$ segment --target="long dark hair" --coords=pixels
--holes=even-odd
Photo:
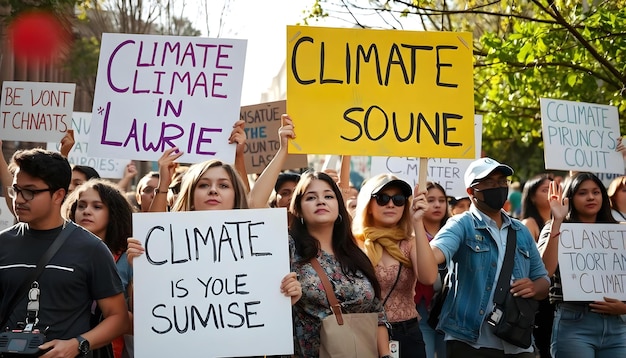
[[[64,204],[64,208],[65,216],[74,221],[78,202],[82,193],[88,189],[94,189],[99,195],[102,202],[108,209],[109,215],[109,219],[106,226],[106,234],[103,241],[114,255],[127,251],[127,239],[132,236],[132,216],[133,210],[125,195],[121,192],[116,184],[103,179],[90,179],[75,190],[69,195]]]
[[[539,228],[542,228],[545,224],[544,220],[540,214],[536,205],[532,200],[540,186],[547,180],[552,182],[552,180],[548,174],[540,174],[528,180],[523,187],[521,203],[521,218],[523,219],[532,218],[537,224]]]
[[[351,230],[351,219],[341,195],[339,188],[331,177],[324,173],[311,171],[303,174],[294,191],[289,211],[296,217],[290,224],[290,233],[294,240],[296,252],[302,257],[300,263],[305,263],[316,257],[320,249],[320,244],[308,231],[307,226],[302,221],[301,202],[308,187],[313,180],[322,180],[330,186],[338,203],[339,215],[334,225],[332,237],[332,245],[335,257],[340,264],[342,272],[346,275],[355,275],[358,271],[362,272],[372,285],[377,297],[381,298],[380,285],[375,274],[374,268],[369,259],[357,245]]]
[[[566,179],[563,193],[563,197],[569,198],[569,212],[566,218],[566,222],[579,222],[581,221],[573,202],[574,196],[584,181],[591,180],[599,187],[602,197],[602,202],[601,207],[596,216],[596,223],[617,223],[617,222],[612,215],[610,202],[606,188],[600,179],[592,173],[586,172],[579,172]]]

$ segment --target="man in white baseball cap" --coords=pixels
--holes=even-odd
[[[547,297],[550,281],[534,240],[527,228],[519,221],[508,216],[502,209],[507,199],[509,178],[513,173],[513,169],[490,158],[481,158],[471,163],[464,176],[467,193],[471,201],[470,209],[464,213],[451,217],[430,243],[437,263],[447,265],[451,272],[451,285],[441,312],[438,328],[445,332],[447,357],[509,357],[534,358],[533,347],[521,347],[511,344],[495,335],[488,321],[493,318],[494,298],[500,271],[503,265],[509,231],[513,230],[516,246],[511,285],[505,288],[515,295],[530,299],[540,300]]]

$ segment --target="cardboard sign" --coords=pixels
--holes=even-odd
[[[15,141],[48,142],[59,142],[70,127],[74,103],[75,84],[65,83],[33,82],[24,82],[4,81],[0,98],[0,138]]]
[[[142,241],[146,253],[134,260],[134,324],[135,354],[136,358],[159,357],[175,357],[181,354],[190,358],[293,354],[291,300],[280,293],[280,282],[289,271],[289,259],[287,229],[287,214],[285,209],[251,209],[247,210],[207,211],[133,214],[133,236]]]
[[[546,169],[562,170],[585,171],[605,173],[616,173],[624,171],[624,163],[621,153],[615,151],[620,133],[618,112],[616,107],[612,106],[578,102],[540,98],[543,134],[545,165]]]
[[[474,133],[476,146],[475,159],[467,159],[433,158],[428,159],[427,181],[438,182],[445,190],[447,196],[460,197],[465,197],[467,194],[464,182],[464,175],[471,162],[480,157],[482,138],[482,115],[475,115],[475,128]],[[371,176],[384,173],[390,173],[405,181],[414,187],[419,181],[419,170],[420,158],[412,157],[372,157],[371,164]]]
[[[412,156],[446,158],[474,158],[474,136],[467,136],[473,129],[474,110],[472,52],[472,38],[470,33],[451,32],[380,30],[287,26],[287,86],[288,112],[294,121],[298,132],[297,146],[291,142],[289,148],[289,153],[361,155],[368,156]]]
[[[245,129],[247,136],[244,153],[246,169],[248,173],[261,173],[273,158],[280,147],[280,139],[278,133],[281,123],[281,115],[286,113],[286,100],[271,102],[241,107],[240,118],[246,122]],[[301,154],[289,154],[282,169],[296,169],[308,167],[307,155]]]
[[[103,34],[96,82],[89,155],[96,157],[109,157],[144,160],[158,160],[164,150],[177,146],[184,153],[179,162],[193,163],[211,159],[219,159],[230,163],[234,162],[235,144],[229,145],[228,140],[239,113],[245,56],[246,41],[195,37],[122,34]]]
[[[74,131],[74,136],[75,144],[68,155],[68,161],[73,165],[78,165],[89,166],[95,169],[102,178],[111,178],[118,179],[123,177],[125,167],[128,162],[127,160],[108,158],[110,157],[102,158],[91,157],[87,154],[89,146],[89,135],[91,128],[91,120],[92,114],[84,112],[74,112],[71,119],[71,127]],[[55,143],[49,142],[46,149],[53,151],[60,151],[60,142]]]
[[[561,233],[559,237],[558,259],[563,291],[564,301],[603,301],[605,297],[614,298],[622,301],[626,301],[626,225],[620,224],[595,224],[565,223],[561,226]]]

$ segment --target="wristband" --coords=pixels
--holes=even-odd
[[[561,233],[559,232],[556,233],[551,235],[550,234],[550,239],[553,239],[559,237]]]
[[[155,194],[166,194],[168,193],[167,189],[166,191],[162,191],[158,189],[155,189]]]

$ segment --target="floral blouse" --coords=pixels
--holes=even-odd
[[[320,332],[323,319],[331,314],[328,301],[321,281],[310,263],[298,263],[301,257],[295,253],[294,239],[290,236],[289,241],[291,264],[291,271],[298,274],[303,293],[302,297],[293,307],[294,315],[295,357],[319,357]],[[379,312],[379,325],[385,324],[386,320],[380,299],[376,298],[373,287],[366,277],[360,273],[354,276],[348,276],[344,275],[338,262],[333,255],[321,251],[321,255],[317,258],[334,288],[335,294],[342,307],[343,313],[356,313]]]

